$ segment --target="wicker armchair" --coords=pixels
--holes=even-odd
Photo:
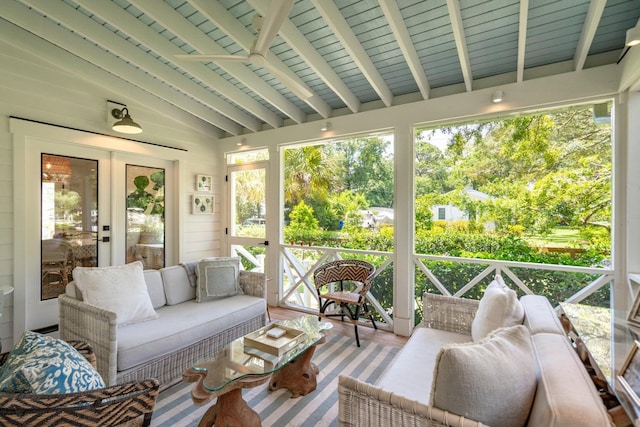
[[[361,347],[357,328],[360,317],[369,317],[375,329],[377,329],[373,316],[368,307],[366,300],[366,296],[372,284],[376,268],[370,263],[364,261],[347,259],[327,262],[316,269],[313,274],[319,301],[319,319],[323,316],[340,316],[343,322],[345,316],[349,316],[354,326],[357,347]],[[344,289],[344,282],[351,282],[357,288],[349,291]],[[339,284],[339,290],[335,291],[331,289],[324,291],[327,285]],[[327,308],[333,305],[338,309],[338,313],[326,313]]]
[[[0,425],[5,426],[124,426],[149,426],[158,394],[159,384],[156,379],[148,379],[143,381],[133,382],[82,393],[53,394],[45,395],[0,393]],[[89,345],[80,341],[69,341],[69,343],[88,359],[95,368],[96,362],[95,354]],[[0,366],[6,362],[9,353],[1,353],[0,358]]]

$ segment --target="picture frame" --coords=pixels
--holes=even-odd
[[[636,326],[640,327],[640,292],[637,293],[635,298],[631,309],[627,318],[628,322]]]
[[[214,205],[215,201],[214,196],[210,195],[202,195],[194,194],[192,197],[192,214],[197,214],[202,215],[213,214]]]
[[[196,191],[203,192],[210,192],[212,189],[212,176],[208,175],[203,175],[199,174],[197,175],[196,176]]]
[[[617,376],[617,381],[631,402],[638,408],[640,408],[640,350],[640,341],[634,340],[632,347]]]

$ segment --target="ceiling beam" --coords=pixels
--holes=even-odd
[[[242,119],[231,117],[247,129],[256,132],[262,129],[262,122],[282,123],[280,117],[216,73],[211,73],[211,69],[204,64],[196,63],[179,64],[181,68],[208,86],[208,89],[189,79],[195,87],[184,91],[199,100],[207,90],[216,94],[214,102],[203,101],[212,108],[218,110],[220,105],[226,104],[227,108],[231,107],[237,111],[242,111],[229,104],[226,100],[219,97],[221,95],[230,99],[234,99],[236,104],[254,116],[244,113]],[[127,35],[166,60],[174,55],[184,54],[183,50],[124,10],[109,2],[93,2],[89,1],[84,7],[111,24]],[[173,70],[173,66],[166,65],[161,61],[156,61],[154,71],[160,63]],[[174,70],[178,74],[183,75],[178,71]]]
[[[237,123],[197,102],[190,97],[168,87],[161,81],[150,76],[142,70],[117,59],[114,55],[100,49],[96,49],[94,43],[66,30],[49,19],[15,2],[10,2],[2,6],[2,13],[3,18],[53,44],[58,46],[84,60],[89,62],[129,83],[134,85],[153,95],[156,100],[160,98],[200,118],[233,135],[239,135],[243,129]],[[61,59],[58,64],[62,69],[69,69]]]
[[[190,4],[230,37],[245,50],[249,52],[256,37],[230,13],[226,8],[216,1],[206,0],[190,0]],[[330,117],[332,110],[324,100],[311,90],[311,88],[282,62],[275,54],[271,53],[267,58],[268,63],[279,72],[286,75],[290,79],[294,81],[304,89],[310,92],[313,96],[301,99],[306,103],[324,118]],[[260,13],[263,17],[267,13],[267,9]],[[280,82],[287,88],[286,82]],[[155,1],[151,0],[145,0],[150,1],[155,5]],[[296,95],[295,91],[291,92]],[[274,78],[278,79],[276,75]]]
[[[303,33],[287,18],[283,23],[279,35],[307,64],[316,74],[345,104],[354,113],[359,111],[360,107],[360,101],[346,85],[333,69],[324,59],[307,39]],[[250,5],[259,13],[263,15],[268,11],[265,2],[258,0],[247,0]],[[235,41],[240,44],[240,40]]]
[[[335,5],[333,1],[321,0],[311,0],[317,10],[342,44],[353,60],[384,104],[387,108],[393,104],[393,94],[369,57],[356,36],[339,10]]]
[[[136,0],[131,2],[155,20],[172,33],[179,36],[186,43],[202,54],[216,54],[229,55],[229,52],[189,22],[171,7],[163,2],[144,0]],[[244,64],[235,62],[219,61],[214,64],[222,69],[270,104],[297,123],[306,122],[306,114],[297,107]],[[180,60],[171,56],[164,58],[182,68],[187,61]],[[282,124],[268,123],[274,127],[280,127]],[[229,97],[235,103],[235,97]],[[210,73],[217,74],[212,69]],[[182,50],[181,54],[188,53]]]
[[[167,123],[183,126],[205,136],[213,135],[219,138],[223,137],[224,133],[221,129],[206,121],[170,103],[165,101],[133,84],[120,78],[65,50],[5,19],[0,19],[0,37],[4,46],[2,53],[8,55],[10,61],[12,53],[15,58],[22,57],[27,64],[31,60],[40,61],[42,67],[59,70],[66,75],[66,83],[71,78],[76,78],[80,81],[84,81],[105,92],[105,99],[112,98],[128,100],[130,107],[133,101],[154,114],[164,118]],[[104,119],[104,107],[97,114]],[[48,80],[47,84],[57,84]],[[145,133],[140,136],[144,139]],[[108,127],[107,123],[103,124]]]
[[[525,56],[526,48],[527,30],[528,18],[529,0],[520,0],[519,24],[518,39],[517,71],[516,81],[521,83],[524,79],[524,74]]]
[[[574,58],[575,70],[578,71],[583,69],[587,57],[601,18],[606,4],[606,0],[591,0],[589,8],[577,46]]]
[[[216,105],[215,110],[236,122],[245,121],[250,124],[257,121],[235,108],[230,108],[230,106],[211,92],[204,92],[201,87],[171,68],[152,58],[144,51],[129,43],[124,43],[122,38],[82,13],[64,3],[54,2],[43,0],[24,0],[27,4],[51,18],[69,28],[74,28],[74,32],[103,47],[107,51],[136,65],[151,74],[193,97],[206,105]]]
[[[473,79],[463,25],[461,15],[459,0],[447,0],[447,6],[449,13],[454,37],[456,45],[462,73],[464,79],[465,87],[468,92],[472,91],[472,87]]]
[[[378,0],[380,6],[391,28],[393,33],[419,89],[423,99],[428,99],[430,87],[428,80],[414,46],[413,42],[407,29],[399,8],[396,2],[383,0]]]

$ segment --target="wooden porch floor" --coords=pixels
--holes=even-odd
[[[394,333],[382,330],[377,330],[371,327],[363,326],[358,326],[359,335],[361,342],[366,341],[379,343],[400,348],[407,342],[408,338],[394,334]],[[285,320],[295,318],[307,313],[287,308],[281,307],[269,306],[269,312],[272,320]],[[333,330],[341,334],[354,337],[355,344],[355,338],[353,324],[347,319],[343,322],[338,318],[327,318],[325,319],[333,324]]]

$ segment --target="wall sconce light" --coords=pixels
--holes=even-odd
[[[492,97],[491,99],[493,103],[499,103],[503,101],[504,99],[504,92],[501,90],[497,90],[493,92]]]
[[[321,128],[321,131],[327,131],[331,129],[332,127],[332,126],[331,122],[327,121]]]
[[[111,110],[112,117],[119,120],[112,125],[112,129],[118,132],[130,134],[137,134],[142,132],[141,126],[132,120],[131,116],[129,114],[128,109],[126,106],[120,109],[116,108]]]
[[[242,138],[241,140],[237,142],[237,146],[242,146],[246,145],[247,141],[247,139],[246,138]]]

